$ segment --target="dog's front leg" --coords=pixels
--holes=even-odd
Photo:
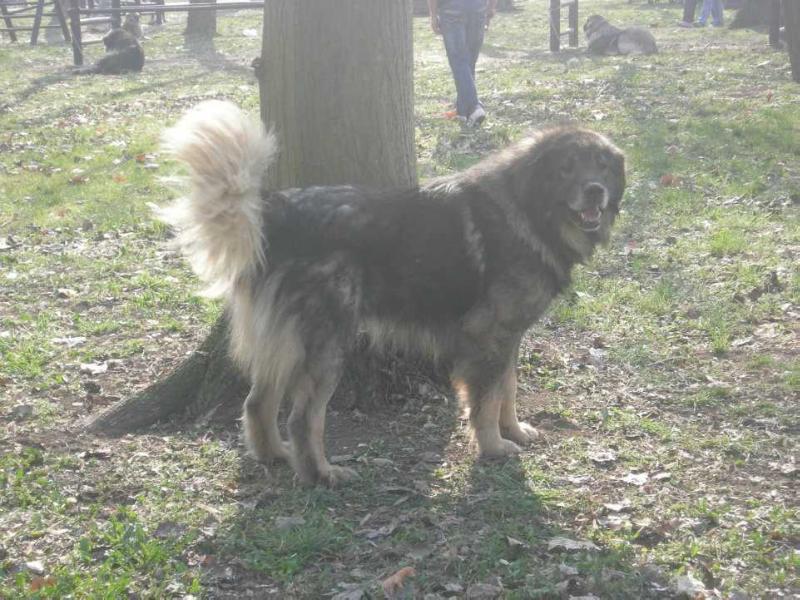
[[[462,401],[468,407],[470,423],[473,435],[477,443],[480,457],[502,457],[518,453],[522,450],[517,444],[501,435],[500,422],[501,414],[505,399],[514,390],[509,390],[511,380],[509,373],[510,353],[503,358],[484,356],[456,362],[453,374],[454,385]]]
[[[500,429],[503,437],[522,445],[527,444],[537,438],[539,434],[535,428],[524,422],[520,422],[517,417],[516,408],[517,380],[516,368],[519,351],[515,351],[513,360],[502,377],[503,381],[503,386],[500,417]]]

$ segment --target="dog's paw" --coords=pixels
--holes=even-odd
[[[519,422],[503,430],[503,437],[517,443],[518,444],[525,445],[530,443],[540,436],[539,432],[535,428],[528,424],[523,422]]]
[[[278,444],[274,444],[270,447],[267,458],[270,462],[281,461],[289,461],[291,448],[287,442],[279,442]]]
[[[479,446],[480,457],[485,459],[498,458],[502,458],[518,454],[523,450],[520,446],[509,440],[500,438],[498,441],[487,444],[485,443]]]
[[[332,488],[351,480],[359,478],[358,473],[352,468],[330,465],[326,469],[318,475],[318,483],[321,485]]]
[[[258,447],[252,446],[250,450],[251,455],[260,463],[266,465],[271,465],[280,461],[289,461],[290,457],[290,447],[288,443],[284,442],[280,442],[276,444],[264,444]]]

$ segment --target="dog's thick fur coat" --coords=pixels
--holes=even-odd
[[[612,25],[603,17],[599,15],[591,15],[584,24],[584,30],[588,43],[588,54],[605,55],[650,54],[657,53],[657,46],[654,36],[647,29],[640,27],[632,27],[621,29]]]
[[[134,34],[122,28],[116,28],[109,31],[102,39],[107,53],[93,65],[76,69],[72,72],[78,74],[119,74],[129,72],[138,72],[142,70],[145,60],[144,50]]]
[[[303,482],[331,484],[354,475],[351,470],[329,464],[323,446],[326,405],[337,386],[347,355],[359,333],[366,333],[376,346],[423,351],[450,366],[454,387],[468,408],[471,427],[482,456],[507,456],[535,437],[535,429],[517,419],[515,401],[517,352],[522,335],[569,282],[572,266],[588,259],[597,244],[607,241],[625,187],[622,153],[600,134],[576,128],[545,129],[459,174],[415,188],[377,191],[354,186],[335,186],[271,191],[262,180],[276,149],[273,135],[229,102],[211,101],[199,105],[164,135],[167,147],[189,168],[190,194],[159,213],[179,230],[177,241],[212,295],[227,298],[232,331],[231,353],[253,383],[244,407],[244,430],[249,449],[259,460],[288,459]],[[278,413],[283,402],[289,401],[288,444],[279,432]]]

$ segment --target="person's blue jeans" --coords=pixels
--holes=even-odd
[[[709,16],[711,16],[713,25],[720,26],[723,24],[723,7],[722,0],[704,0],[703,3],[699,19],[700,25],[705,25],[706,22]]]
[[[485,12],[442,11],[439,15],[439,25],[443,38],[448,59],[456,86],[457,94],[456,110],[459,116],[468,117],[479,104],[475,80],[475,67],[484,38],[485,24]]]

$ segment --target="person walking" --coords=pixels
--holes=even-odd
[[[436,35],[442,35],[448,60],[457,90],[456,114],[470,126],[478,126],[485,120],[486,112],[478,97],[475,76],[475,67],[484,38],[484,33],[495,13],[497,0],[428,0],[432,29]]]
[[[723,5],[722,0],[703,0],[703,3],[697,25],[699,27],[705,27],[708,17],[711,16],[712,20],[712,25],[716,27],[721,27],[723,24]]]
[[[683,15],[682,20],[678,25],[685,28],[690,28],[694,26],[695,10],[696,10],[697,0],[684,0],[683,7]]]

